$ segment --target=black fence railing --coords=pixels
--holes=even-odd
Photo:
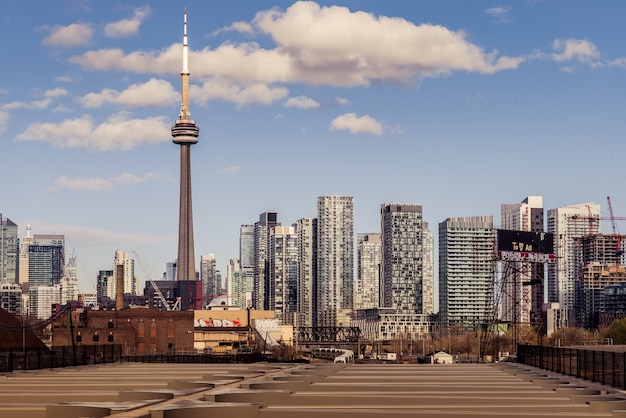
[[[46,349],[27,350],[17,349],[10,349],[7,351],[0,352],[0,372],[10,372],[18,370],[29,370],[72,366],[87,365],[111,363],[119,361],[121,357],[121,345],[108,344],[106,345],[78,345],[75,350],[70,346],[66,346],[56,347],[50,350]]]
[[[55,347],[51,350],[40,349],[24,351],[20,349],[12,349],[0,353],[0,372],[10,372],[62,367],[92,365],[121,362],[162,363],[252,363],[262,361],[271,361],[271,357],[266,356],[259,352],[248,352],[232,354],[177,354],[171,353],[122,355],[122,345],[106,344],[99,345],[77,345],[75,350],[70,346]]]
[[[524,364],[567,375],[592,381],[622,389],[626,389],[626,352],[603,350],[593,350],[573,348],[524,345],[518,345],[517,362]]]

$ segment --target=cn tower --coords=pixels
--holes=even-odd
[[[181,74],[182,84],[182,102],[179,116],[171,130],[174,143],[180,145],[180,192],[179,215],[178,254],[176,273],[176,280],[196,280],[195,268],[193,222],[192,201],[190,146],[198,142],[199,129],[191,118],[189,108],[189,81],[187,28],[186,7],[184,11],[183,50],[183,62]]]

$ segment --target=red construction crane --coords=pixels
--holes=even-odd
[[[612,228],[613,232],[613,237],[615,241],[616,247],[616,254],[619,261],[619,257],[625,252],[622,248],[622,241],[623,237],[617,233],[617,230],[615,222],[616,218],[613,214],[612,206],[610,196],[607,196],[608,205],[611,223]]]

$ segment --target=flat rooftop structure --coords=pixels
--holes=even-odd
[[[337,364],[326,363],[306,364],[263,363],[247,364],[155,364],[120,363],[110,365],[52,369],[12,373],[0,375],[0,416],[16,418],[62,418],[85,417],[152,418],[204,417],[235,418],[343,418],[354,417],[375,418],[410,417],[515,417],[519,418],[578,417],[626,417],[626,396],[622,391],[515,363],[430,365],[416,364]]]

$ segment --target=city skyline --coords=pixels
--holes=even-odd
[[[424,209],[423,220],[433,226],[450,217],[493,215],[497,228],[500,205],[533,195],[544,196],[544,210],[593,201],[607,214],[606,199],[610,194],[616,216],[626,215],[626,197],[620,194],[619,155],[624,154],[625,51],[618,39],[626,30],[618,19],[626,5],[572,1],[479,4],[447,0],[436,4],[341,1],[221,4],[219,8],[194,0],[187,3],[189,19],[192,117],[202,129],[193,159],[195,258],[212,253],[223,273],[231,258],[238,258],[239,226],[254,223],[261,211],[277,211],[283,226],[315,215],[317,196],[354,195],[354,233],[379,232],[379,205],[385,202],[420,204]],[[176,257],[178,148],[171,143],[170,128],[180,107],[180,18],[184,5],[132,1],[118,4],[83,1],[50,1],[25,14],[19,1],[4,2],[2,28],[7,33],[21,33],[17,39],[3,38],[0,46],[16,65],[6,65],[0,86],[0,173],[4,178],[0,213],[17,224],[21,240],[29,223],[36,234],[65,234],[67,254],[75,254],[81,292],[94,293],[98,270],[109,270],[116,250],[139,253],[157,278]],[[601,183],[593,171],[602,172]]]

